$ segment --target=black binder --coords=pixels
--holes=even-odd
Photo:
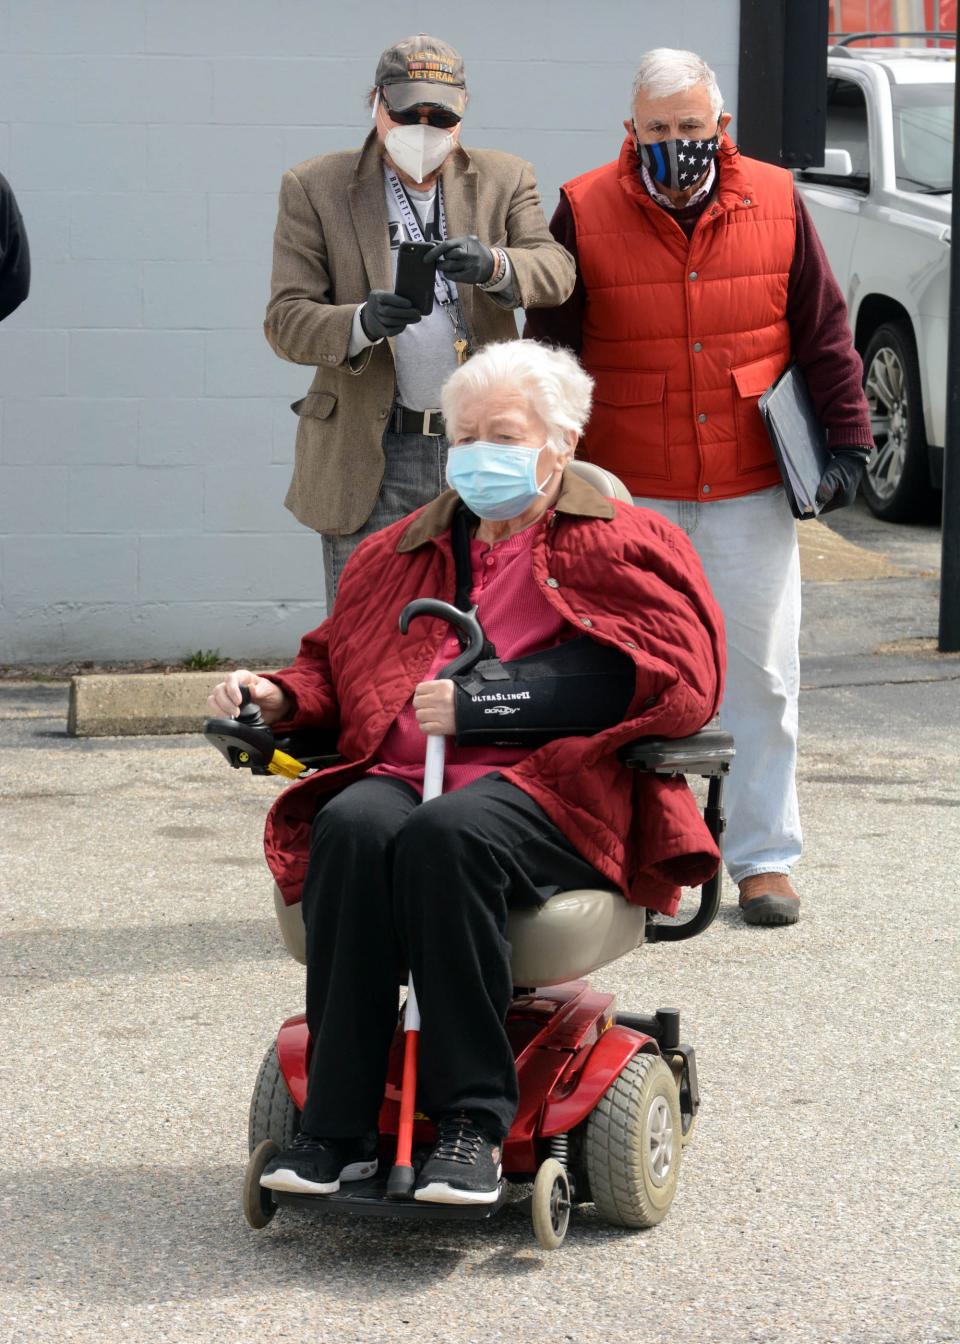
[[[826,432],[816,416],[802,371],[796,364],[790,364],[778,380],[759,397],[758,407],[779,466],[789,504],[796,519],[815,518],[821,510],[815,499],[819,482],[831,459]]]

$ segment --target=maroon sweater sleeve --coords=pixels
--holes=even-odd
[[[833,449],[856,447],[873,450],[869,409],[861,385],[863,364],[853,344],[846,305],[806,206],[795,189],[796,237],[794,258],[789,275],[786,311],[794,358],[803,371],[817,415],[828,432],[829,446]]]
[[[563,191],[549,226],[552,235],[572,256],[577,267],[575,286],[570,296],[561,306],[550,309],[542,308],[530,309],[525,313],[524,338],[537,340],[544,343],[568,348],[579,357],[582,347],[582,320],[587,298],[586,289],[579,270],[576,229],[572,209]]]

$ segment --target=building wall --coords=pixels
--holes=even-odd
[[[179,657],[201,647],[244,659],[285,657],[323,614],[321,545],[281,507],[291,466],[295,423],[288,404],[307,389],[311,371],[279,361],[262,338],[277,190],[283,169],[312,155],[360,143],[370,124],[364,101],[380,50],[394,39],[438,24],[435,5],[377,0],[353,7],[316,0],[6,0],[0,10],[0,164],[21,202],[33,256],[31,297],[0,329],[0,662]],[[535,163],[548,217],[562,180],[616,156],[634,67],[643,51],[658,44],[697,48],[715,67],[729,107],[736,108],[739,0],[691,0],[669,6],[608,0],[494,0],[468,14],[458,6],[438,34],[464,52],[472,98],[463,141],[517,152]]]

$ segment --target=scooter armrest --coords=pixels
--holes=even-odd
[[[254,727],[244,724],[234,718],[220,717],[206,720],[203,731],[205,738],[222,753],[233,768],[249,768],[253,774],[269,774],[267,768],[274,755],[277,745],[272,732],[266,727]]]
[[[687,737],[674,739],[657,737],[638,738],[621,748],[619,754],[622,761],[631,768],[666,775],[692,774],[706,777],[719,775],[728,771],[735,754],[733,736],[724,730],[710,727]]]
[[[338,730],[311,728],[301,729],[276,738],[268,726],[252,727],[232,718],[216,718],[207,720],[204,726],[204,737],[222,753],[233,768],[248,768],[253,774],[262,775],[272,773],[268,768],[276,752],[282,753],[309,769],[319,769],[337,763],[340,758],[337,748]]]
[[[338,763],[341,758],[338,749],[339,730],[313,727],[306,727],[292,732],[275,740],[276,748],[299,761],[311,769],[321,769]]]

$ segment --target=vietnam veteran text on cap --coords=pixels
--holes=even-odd
[[[423,103],[444,106],[462,117],[466,104],[464,66],[461,54],[448,44],[424,33],[402,40],[384,51],[378,63],[375,79],[376,86],[388,89],[387,102],[398,111]]]

